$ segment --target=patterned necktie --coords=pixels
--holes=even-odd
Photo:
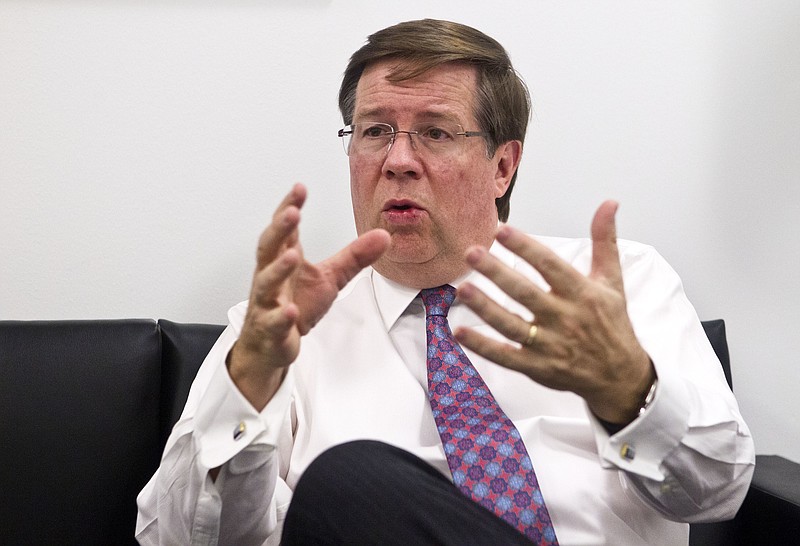
[[[454,482],[462,492],[512,525],[537,544],[558,545],[557,539],[529,457],[519,433],[513,423],[500,408],[487,386],[454,337],[447,321],[447,313],[455,297],[455,287],[444,285],[440,287],[422,290],[420,294],[426,309],[428,393],[430,403]]]

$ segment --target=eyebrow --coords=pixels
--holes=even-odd
[[[390,117],[389,110],[385,108],[375,108],[360,112],[356,112],[353,117],[354,123],[357,119],[366,120],[380,120],[386,117]],[[417,119],[427,121],[438,121],[443,120],[455,123],[460,123],[460,121],[450,114],[442,112],[436,112],[428,110],[420,113],[414,117]]]

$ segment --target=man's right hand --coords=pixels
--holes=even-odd
[[[287,368],[298,356],[301,336],[306,334],[327,312],[339,292],[360,270],[374,262],[388,249],[390,242],[389,234],[382,230],[373,230],[363,234],[336,254],[318,264],[312,264],[305,260],[299,240],[300,209],[306,198],[306,188],[297,183],[276,209],[271,222],[259,239],[256,270],[254,274],[248,308],[240,336],[228,356],[229,373],[235,384],[256,410],[261,411],[279,388]]]

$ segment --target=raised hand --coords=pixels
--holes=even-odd
[[[489,324],[515,344],[491,339],[470,329],[460,328],[454,334],[463,345],[492,361],[525,374],[535,381],[554,389],[571,391],[583,397],[596,416],[611,423],[626,424],[634,419],[655,377],[655,372],[648,356],[637,340],[627,313],[622,274],[616,239],[615,215],[618,204],[608,200],[597,209],[591,228],[593,247],[591,271],[588,276],[582,275],[545,246],[506,224],[498,229],[497,240],[536,268],[550,286],[550,291],[543,290],[480,247],[472,247],[467,252],[466,261],[533,313],[537,335],[530,341],[531,323],[501,307],[473,285],[466,283],[459,287],[458,297]]]
[[[297,183],[277,208],[270,224],[261,235],[258,245],[256,270],[254,274],[248,308],[241,333],[228,358],[229,373],[239,389],[257,410],[261,410],[269,401],[280,385],[287,367],[296,359],[300,346],[300,340],[327,312],[339,292],[359,271],[379,258],[389,246],[389,234],[382,230],[372,230],[364,234],[331,257],[317,264],[312,264],[304,259],[299,237],[300,210],[306,198],[306,188]]]

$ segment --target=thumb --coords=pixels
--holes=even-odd
[[[391,242],[389,233],[381,229],[375,229],[363,234],[337,253],[324,261],[321,265],[332,274],[336,282],[337,288],[341,289],[360,271],[365,267],[373,263],[387,251]]]

